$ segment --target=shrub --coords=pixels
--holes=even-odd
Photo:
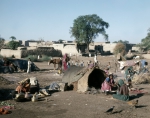
[[[117,43],[117,44],[114,49],[113,52],[116,56],[118,53],[121,53],[121,55],[125,55],[126,51],[125,50],[125,45],[122,43]]]
[[[43,61],[48,61],[52,58],[49,56],[45,55],[44,54],[40,60]]]
[[[30,55],[24,59],[28,60],[30,58],[32,62],[37,62],[38,60],[38,59],[37,55]]]
[[[3,58],[2,54],[1,56],[0,54],[0,58]]]

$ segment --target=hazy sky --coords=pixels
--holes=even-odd
[[[105,31],[109,35],[109,39],[111,42],[120,40],[126,40],[132,43],[138,43],[142,41],[140,40],[147,35],[147,31],[150,27],[150,0],[0,0],[0,35],[7,40],[10,40],[9,37],[14,36],[19,40],[27,40],[32,39],[37,40],[42,38],[46,41],[59,40],[59,39],[68,40],[74,40],[74,39],[69,32],[71,27],[73,26],[73,20],[77,18],[78,16],[83,15],[97,14],[99,16],[105,21],[109,23],[110,27]],[[104,39],[101,35],[94,41],[100,42],[104,41]]]

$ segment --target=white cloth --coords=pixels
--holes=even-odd
[[[94,62],[97,63],[97,56],[95,54],[94,58]]]
[[[89,53],[89,57],[91,57],[91,53]]]
[[[27,73],[30,73],[31,71],[31,66],[32,62],[30,61],[28,61],[28,66]]]

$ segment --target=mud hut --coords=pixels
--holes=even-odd
[[[99,89],[101,88],[101,84],[102,84],[106,77],[105,72],[102,70],[96,67],[95,67],[91,69],[83,68],[75,66],[71,66],[66,72],[63,77],[62,80],[64,82],[69,83],[67,84],[73,87],[73,90],[80,92],[85,92],[87,90],[88,86],[89,88],[94,87],[95,89]]]

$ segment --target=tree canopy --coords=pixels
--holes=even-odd
[[[2,49],[4,45],[5,39],[0,37],[0,51]]]
[[[9,38],[13,39],[8,43],[8,47],[13,50],[17,49],[20,45],[20,43],[14,40],[16,40],[16,37],[12,36]]]
[[[9,37],[13,40],[16,40],[16,37],[14,36]]]
[[[146,50],[150,50],[150,30],[148,30],[147,36],[141,40],[141,44],[139,44],[140,48],[145,48]]]
[[[114,43],[118,43],[129,44],[129,41],[126,40],[122,41],[124,40],[119,40],[117,41],[112,42]]]
[[[89,44],[94,41],[95,38],[100,34],[102,34],[107,42],[108,40],[108,35],[106,33],[105,29],[109,27],[109,24],[102,19],[98,16],[95,14],[91,15],[88,15],[80,16],[76,19],[74,20],[73,27],[71,27],[70,34],[71,32],[71,36],[75,37],[76,42],[79,43],[86,43],[88,48],[89,51]]]

